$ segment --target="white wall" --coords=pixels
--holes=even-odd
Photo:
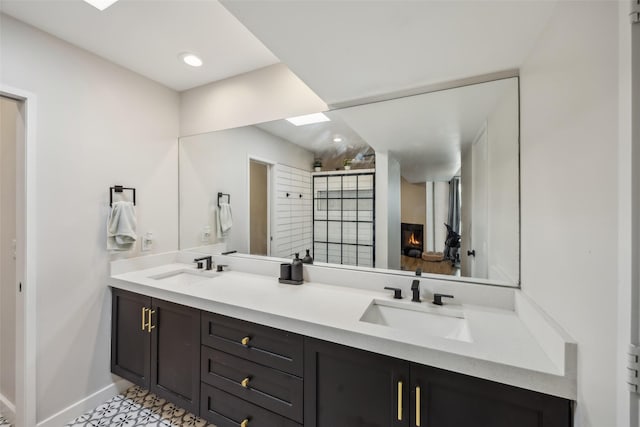
[[[518,88],[516,83],[508,86],[492,113],[488,116],[487,123],[488,155],[488,251],[488,279],[518,284],[519,274],[519,199],[518,195],[519,189],[518,172],[519,164],[518,141],[519,132],[518,101]]]
[[[178,93],[3,15],[1,21],[2,81],[6,84],[35,94],[37,98],[37,326],[37,420],[41,421],[112,383],[114,378],[109,372],[111,302],[106,284],[110,257],[106,250],[105,226],[108,210],[109,186],[120,184],[137,188],[139,232],[154,231],[154,253],[177,249],[177,145],[179,109]]]
[[[618,3],[599,2],[559,2],[551,20],[521,69],[521,110],[522,288],[578,342],[578,398],[575,419],[578,426],[600,427],[616,425],[616,366],[623,361],[616,358],[616,319],[618,204],[616,188],[618,163]]]
[[[444,224],[448,222],[449,200],[449,183],[443,181],[433,182],[434,186],[433,210],[434,216],[434,236],[435,252],[443,252],[444,250],[447,233]]]
[[[280,163],[296,168],[309,170],[313,162],[313,153],[298,146],[276,137],[256,127],[248,126],[181,138],[180,145],[180,248],[189,248],[206,244],[201,241],[202,228],[209,224],[212,231],[211,242],[218,242],[214,220],[217,201],[217,192],[230,193],[233,218],[233,226],[225,240],[228,250],[236,250],[243,253],[248,253],[249,212],[248,207],[248,160],[250,156],[274,163]]]
[[[375,193],[375,267],[379,268],[400,269],[401,253],[401,179],[399,162],[388,153],[376,152]]]
[[[448,223],[449,195],[449,183],[440,181],[436,182],[430,180],[427,184],[427,227],[426,234],[428,243],[426,247],[427,251],[443,252],[447,233],[444,224]]]
[[[277,64],[254,71],[189,90],[181,93],[181,112],[180,117],[181,135],[186,136],[258,123],[327,110],[327,105],[283,64]]]
[[[17,134],[16,123],[18,115],[18,104],[14,101],[0,97],[0,397],[0,403],[3,399],[8,403],[15,406],[16,336],[16,265],[13,242],[16,237],[16,152]]]
[[[388,235],[388,258],[387,256],[388,264],[387,268],[392,269],[399,270],[401,266],[401,174],[400,163],[390,155],[388,158],[389,163],[388,168],[388,192],[387,196],[388,202],[388,227],[387,231]],[[379,250],[376,244],[376,254]],[[376,198],[378,192],[376,187]]]

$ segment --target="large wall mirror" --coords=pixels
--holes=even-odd
[[[246,254],[287,258],[309,250],[316,264],[325,264],[422,272],[518,287],[520,274],[519,233],[519,117],[518,79],[514,77],[328,111],[300,122],[288,119],[180,138],[180,247],[184,249],[225,242],[227,249]]]

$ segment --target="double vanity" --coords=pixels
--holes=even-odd
[[[303,426],[311,427],[372,426],[571,426],[572,402],[576,396],[576,344],[518,289],[441,280],[437,277],[417,278],[406,273],[305,265],[305,284],[296,286],[278,283],[278,260],[216,255],[215,265],[229,265],[224,271],[198,269],[193,260],[200,255],[184,251],[112,262],[111,284],[113,299],[112,334],[112,372],[143,387],[221,427],[266,427]],[[412,301],[412,280],[419,280],[419,302]],[[453,294],[440,305],[432,304],[434,294]],[[384,287],[400,288],[402,300]]]

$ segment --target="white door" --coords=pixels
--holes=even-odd
[[[477,278],[488,278],[488,232],[487,228],[488,220],[488,145],[486,126],[474,143],[472,150],[472,193],[471,198],[472,202],[471,217],[471,239],[469,245],[470,250],[472,254],[463,253],[461,256],[467,256],[471,267],[471,276]]]
[[[640,283],[638,283],[639,271],[637,256],[640,239],[640,222],[637,217],[640,204],[640,198],[638,191],[640,184],[640,177],[637,172],[640,161],[639,149],[640,145],[640,23],[631,24],[631,55],[630,68],[631,90],[631,151],[632,155],[631,166],[632,173],[631,194],[631,243],[629,251],[633,257],[625,265],[631,265],[631,271],[627,270],[631,282],[630,289],[625,291],[636,297],[635,301],[630,301],[631,306],[629,310],[631,323],[630,327],[631,343],[640,346],[640,313],[638,309],[640,305]],[[634,427],[640,426],[640,393],[631,394],[631,399],[624,401],[624,405],[618,405],[625,408],[629,403],[629,426]],[[627,330],[626,325],[621,325],[623,330]],[[624,229],[625,234],[629,231]]]

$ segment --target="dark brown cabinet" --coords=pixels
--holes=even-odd
[[[207,346],[263,365],[302,377],[304,347],[303,336],[293,333],[221,315],[210,313],[202,313],[202,344]]]
[[[412,363],[411,370],[411,397],[412,403],[411,426],[454,427],[473,425],[488,427],[567,427],[571,425],[571,408],[568,400],[460,374]]]
[[[111,371],[134,383],[143,387],[193,413],[199,413],[200,373],[200,310],[164,301],[117,289],[112,289],[112,346]]]
[[[305,427],[392,427],[409,426],[410,403],[409,388],[409,363],[398,359],[313,339],[305,339]]]
[[[300,427],[300,425],[287,418],[259,407],[216,388],[203,383],[202,388],[201,416],[207,420],[214,423],[218,427]]]
[[[303,415],[303,381],[299,377],[231,355],[202,346],[202,381],[252,403],[301,423]]]
[[[455,427],[466,426],[499,427],[569,427],[571,423],[571,406],[568,400],[494,382],[408,362],[401,360],[314,339],[305,339],[305,427],[394,427],[398,426],[417,427]]]
[[[147,318],[147,308],[151,306],[151,298],[141,295],[112,288],[111,372],[136,384],[148,389],[150,385],[151,369],[151,335],[147,330],[146,324]]]
[[[200,310],[156,299],[152,299],[152,306],[151,361],[151,375],[150,390],[157,395],[170,401],[192,413],[199,414],[200,370]]]
[[[303,421],[303,378],[304,336],[221,315],[202,312],[201,416],[219,427],[236,426],[300,427]]]

